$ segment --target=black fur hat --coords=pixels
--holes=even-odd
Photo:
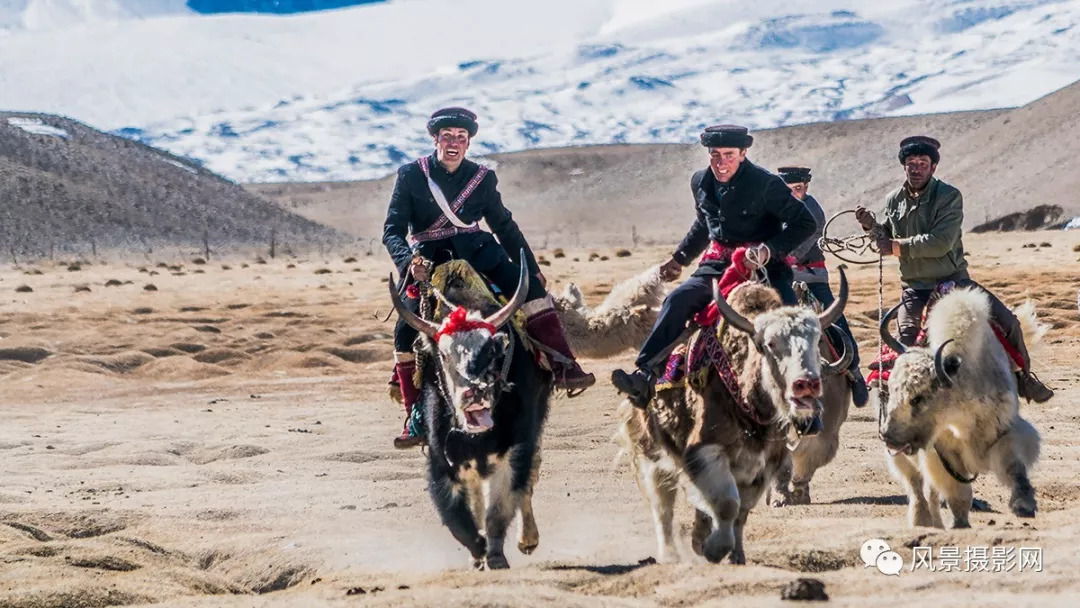
[[[809,167],[791,166],[787,166],[776,169],[778,173],[786,183],[809,183],[811,180],[811,171]]]
[[[703,146],[710,148],[738,148],[742,149],[749,148],[753,142],[753,136],[749,135],[747,127],[735,125],[717,125],[708,127],[700,134],[700,141]]]
[[[467,130],[470,138],[474,137],[478,130],[477,118],[476,114],[464,108],[458,107],[450,107],[437,110],[432,114],[427,124],[428,133],[433,136],[437,135],[440,129],[449,128],[462,128]]]
[[[939,149],[940,147],[940,142],[933,138],[926,136],[912,136],[904,139],[900,142],[900,150],[898,156],[899,160],[902,165],[905,163],[907,157],[915,155],[923,155],[928,156],[933,164],[937,164],[940,159]]]

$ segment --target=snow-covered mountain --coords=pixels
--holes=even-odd
[[[78,26],[37,27],[0,36],[0,108],[59,112],[198,160],[216,171],[240,181],[339,180],[380,176],[431,147],[423,128],[427,115],[438,106],[463,104],[477,111],[482,119],[473,154],[572,144],[692,141],[704,124],[739,121],[755,128],[857,117],[1019,106],[1080,78],[1080,0],[795,0],[547,0],[541,3],[498,0],[397,0],[337,10],[294,15],[195,15],[192,2],[157,0],[23,0],[14,4],[78,5],[111,6],[131,17],[134,5],[148,10],[133,20],[84,19]],[[7,19],[4,9],[12,0],[0,0],[0,25]]]

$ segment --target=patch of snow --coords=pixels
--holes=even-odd
[[[1080,217],[1076,217],[1071,220],[1065,225],[1064,230],[1080,229]]]
[[[33,118],[11,117],[6,120],[9,124],[32,134],[57,137],[65,139],[69,139],[71,135],[65,130],[45,124],[40,118]]]

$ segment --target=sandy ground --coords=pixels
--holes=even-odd
[[[812,505],[774,509],[760,504],[747,524],[747,566],[648,563],[656,550],[650,515],[625,463],[615,463],[615,410],[620,400],[606,378],[614,367],[629,365],[633,355],[583,363],[602,380],[583,397],[556,399],[544,439],[544,462],[535,501],[542,542],[534,555],[508,554],[513,570],[477,573],[467,569],[467,555],[441,525],[425,491],[423,453],[394,451],[390,441],[400,429],[400,408],[386,397],[392,326],[373,319],[376,309],[387,310],[383,278],[390,269],[383,256],[344,260],[234,260],[198,265],[189,260],[96,261],[73,271],[54,261],[0,271],[0,607],[168,604],[179,606],[678,606],[727,604],[736,597],[743,606],[780,606],[780,588],[803,575],[824,581],[833,606],[863,606],[874,600],[940,600],[951,606],[1068,606],[1080,592],[1080,511],[1075,463],[1080,455],[1080,391],[1077,256],[1080,233],[1026,233],[966,238],[976,277],[1013,306],[1032,296],[1049,331],[1036,370],[1059,393],[1050,403],[1022,408],[1043,435],[1043,457],[1032,476],[1041,510],[1034,520],[1021,522],[1006,511],[1007,491],[991,479],[978,479],[974,490],[994,511],[973,514],[973,530],[957,531],[907,528],[903,492],[886,470],[873,407],[851,411],[837,459],[814,478]],[[908,572],[890,578],[859,562],[859,547],[869,538],[884,538],[910,565],[912,545],[1041,548],[1043,572]],[[589,250],[570,250],[547,271],[557,286],[574,279],[595,303],[618,281],[662,260],[667,247],[637,250],[629,257],[587,262]],[[875,265],[851,269],[854,293],[848,312],[867,359],[873,348],[872,318],[877,310]],[[895,270],[886,268],[888,301],[896,298]],[[679,521],[690,522],[683,504]]]

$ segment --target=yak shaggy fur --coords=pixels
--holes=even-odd
[[[1040,455],[1040,436],[1034,427],[1019,414],[1019,401],[1010,359],[989,326],[990,304],[986,294],[976,289],[957,289],[942,297],[927,318],[927,348],[911,348],[897,358],[888,385],[889,398],[881,428],[891,472],[906,489],[909,497],[909,525],[944,528],[940,505],[942,497],[948,505],[954,528],[968,528],[972,497],[972,485],[957,479],[946,467],[966,479],[990,471],[1012,492],[1009,505],[1014,515],[1033,518],[1036,510],[1035,495],[1027,474]],[[1035,320],[1033,307],[1017,310],[1028,337],[1037,342],[1045,331]],[[934,354],[943,345],[941,370],[949,377],[942,379]]]
[[[696,512],[692,542],[693,551],[714,563],[728,556],[731,563],[744,564],[743,530],[747,517],[785,463],[793,428],[785,389],[776,382],[777,370],[819,372],[820,325],[813,310],[784,308],[774,289],[748,283],[731,292],[731,308],[753,322],[759,336],[774,337],[787,343],[803,346],[772,361],[753,347],[750,336],[729,326],[720,340],[737,373],[742,396],[765,424],[758,424],[737,405],[715,371],[711,369],[703,387],[677,387],[660,390],[645,411],[623,401],[618,410],[620,423],[616,439],[629,459],[637,481],[652,509],[660,560],[678,559],[681,552],[673,524],[674,502],[680,486]]]

